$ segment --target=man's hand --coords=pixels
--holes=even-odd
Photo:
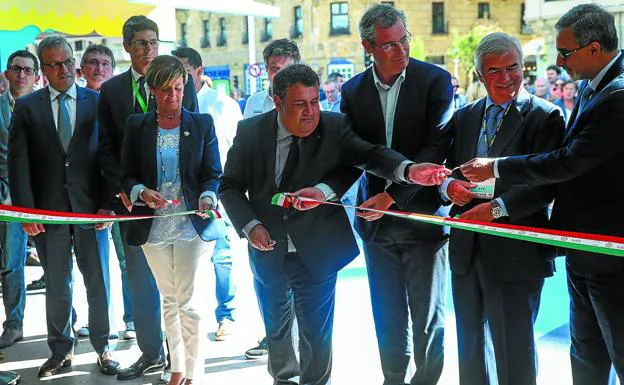
[[[452,180],[448,185],[447,190],[447,194],[450,200],[456,205],[463,206],[471,202],[476,195],[468,189],[476,187],[476,184],[475,184],[461,180]]]
[[[39,234],[40,233],[45,232],[45,228],[44,228],[43,224],[37,223],[23,223],[22,226],[25,232],[30,236],[35,236]]]
[[[324,201],[325,197],[322,191],[315,187],[307,187],[294,192],[295,196],[292,201],[294,207],[298,210],[303,211],[311,209],[317,207],[320,203],[313,202],[297,199],[300,197],[308,198],[320,201]]]
[[[492,206],[490,202],[486,202],[480,204],[465,212],[460,216],[460,219],[485,222],[490,222],[494,220],[492,213]]]
[[[112,222],[101,222],[103,223],[99,223],[95,224],[95,229],[98,230],[106,229],[112,225]],[[113,214],[111,210],[101,209],[97,211],[96,215],[111,215]]]
[[[204,212],[213,209],[213,203],[212,199],[208,196],[203,196],[205,197],[200,198],[198,204],[198,211],[197,215],[204,219],[205,219],[209,218],[209,214]]]
[[[273,250],[276,241],[272,240],[268,232],[262,224],[258,224],[253,227],[248,236],[249,243],[255,248],[261,251],[269,251]]]
[[[426,186],[439,185],[451,174],[451,170],[449,170],[444,166],[431,163],[416,163],[408,166],[408,178],[410,182]]]
[[[118,193],[119,198],[121,199],[122,203],[126,209],[130,212],[132,211],[132,207],[133,207],[132,203],[128,197],[127,196],[125,192],[122,191]]]
[[[141,199],[147,204],[147,206],[153,209],[160,209],[168,205],[168,201],[157,191],[150,189],[144,189],[141,195]]]
[[[370,198],[361,204],[359,207],[364,208],[370,208],[378,210],[387,210],[394,202],[393,198],[386,192],[382,192]],[[368,221],[373,221],[381,218],[385,214],[374,212],[368,211],[364,211],[356,210],[356,215]]]
[[[464,176],[472,182],[481,182],[491,178],[495,178],[493,166],[494,164],[494,159],[486,158],[475,158],[470,161],[460,166],[460,170]]]

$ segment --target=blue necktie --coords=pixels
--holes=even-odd
[[[485,116],[486,121],[485,124],[485,136],[482,132],[479,141],[476,155],[479,157],[488,157],[488,150],[493,139],[496,134],[497,129],[498,125],[498,121],[497,116],[502,111],[502,107],[498,105],[493,104],[488,107]],[[486,135],[487,137],[487,143],[486,141]]]
[[[70,116],[69,111],[66,105],[67,94],[59,94],[57,98],[59,103],[58,114],[58,124],[57,128],[59,137],[62,145],[65,151],[67,151],[71,140],[72,134],[72,130]]]

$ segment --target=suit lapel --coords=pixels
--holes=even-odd
[[[263,122],[258,125],[263,129],[258,131],[262,148],[262,154],[266,154],[265,159],[266,174],[269,178],[275,192],[278,190],[275,180],[276,151],[277,147],[277,133],[278,129],[277,118],[277,110],[274,109],[263,117]]]
[[[297,181],[303,180],[307,169],[307,165],[314,164],[313,160],[321,140],[322,130],[324,120],[323,113],[321,113],[321,118],[317,127],[313,133],[307,137],[302,139],[300,156],[292,179],[293,182],[292,189],[297,185]]]
[[[39,101],[41,105],[41,113],[40,117],[44,123],[41,127],[48,127],[46,128],[52,132],[50,133],[54,135],[54,142],[60,152],[65,153],[59,137],[54,116],[52,109],[50,92],[49,91],[49,87],[44,87],[42,91],[39,96]]]
[[[392,129],[392,139],[391,148],[396,149],[401,153],[400,149],[405,147],[406,141],[410,141],[408,137],[404,138],[402,137],[408,134],[413,134],[413,130],[402,129],[404,125],[410,126],[414,124],[414,122],[406,122],[404,118],[400,118],[410,115],[405,111],[408,111],[412,105],[419,102],[418,98],[419,92],[411,92],[410,87],[411,83],[409,79],[413,80],[414,76],[407,77],[407,75],[402,84],[397,101]],[[385,122],[383,126],[385,130]]]
[[[156,117],[155,112],[149,112],[142,121],[143,149],[142,153],[143,155],[146,169],[150,171],[146,174],[153,180],[148,180],[146,184],[149,188],[150,185],[157,189],[158,174],[156,157],[158,156],[157,142],[159,129]]]
[[[200,138],[194,136],[194,129],[192,120],[190,115],[183,107],[182,112],[182,119],[180,128],[179,149],[179,167],[181,176],[185,175],[186,167],[188,163],[188,155],[189,157],[191,143],[196,141],[198,142]]]
[[[134,113],[134,96],[132,84],[132,69],[127,70],[129,71],[119,75],[121,87],[119,95],[120,100],[118,104],[119,108],[124,108],[127,110],[121,115],[126,117]],[[113,98],[116,96],[112,94]]]
[[[361,85],[362,88],[359,100],[355,101],[357,103],[362,103],[366,105],[361,111],[368,111],[371,113],[370,126],[369,124],[370,129],[374,131],[374,136],[376,139],[376,143],[387,145],[386,140],[385,123],[379,93],[374,82],[372,65],[363,77]]]
[[[463,143],[467,143],[463,147],[463,153],[461,157],[461,161],[467,161],[475,157],[477,150],[478,142],[480,137],[485,106],[485,98],[483,98],[468,110],[465,112],[471,116],[464,121],[471,122],[467,125],[455,128],[464,138]]]
[[[525,91],[522,88],[515,102],[515,105],[511,105],[507,113],[504,117],[500,128],[490,151],[490,156],[495,157],[500,156],[518,133],[519,129],[524,122],[524,116],[530,108],[530,100],[531,96]]]
[[[67,152],[71,150],[76,137],[83,134],[84,124],[87,112],[86,110],[88,107],[86,101],[86,96],[84,90],[80,87],[76,87],[77,92],[76,97],[76,117],[74,130],[69,144]]]

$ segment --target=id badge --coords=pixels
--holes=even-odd
[[[478,182],[476,187],[469,190],[476,194],[476,198],[490,200],[494,198],[496,178],[491,178],[479,183]]]

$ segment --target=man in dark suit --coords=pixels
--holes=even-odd
[[[121,199],[114,202],[114,209],[117,214],[127,213],[132,205],[122,190],[120,159],[127,118],[132,114],[143,113],[157,108],[144,78],[148,66],[158,54],[158,27],[155,22],[143,16],[132,16],[125,23],[123,27],[124,48],[131,58],[131,69],[111,79],[102,85],[100,92],[99,110],[101,167],[108,182],[115,187],[114,191]],[[127,224],[122,222],[120,226],[127,268],[127,274],[133,308],[137,342],[143,354],[134,364],[119,373],[118,379],[127,380],[136,378],[165,366],[161,332],[160,296],[154,279],[141,248],[128,245],[126,240]],[[185,83],[183,106],[190,111],[197,112],[197,99],[195,89],[191,78]]]
[[[364,249],[369,279],[373,312],[385,385],[403,385],[410,356],[408,345],[408,308],[412,318],[413,349],[416,370],[411,384],[435,384],[439,379],[443,365],[444,315],[446,291],[447,253],[446,240],[442,227],[386,217],[374,222],[380,215],[373,213],[359,213],[355,226],[365,243]],[[353,130],[363,139],[371,143],[385,145],[415,161],[443,161],[429,155],[428,147],[439,134],[441,128],[451,118],[453,110],[453,95],[450,75],[439,67],[408,58],[411,34],[406,30],[405,14],[390,5],[372,5],[362,17],[359,27],[363,46],[374,58],[374,65],[343,84],[341,109],[353,122]],[[365,173],[359,181],[358,202],[361,206],[379,209],[394,209],[434,215],[440,206],[437,189],[398,185]]]
[[[458,343],[460,385],[489,384],[488,375],[499,377],[491,382],[512,385],[536,385],[536,355],[533,326],[538,313],[544,278],[552,275],[555,249],[548,246],[452,229],[450,233],[449,253]],[[555,105],[529,94],[522,86],[523,75],[522,51],[518,40],[504,33],[492,33],[481,41],[475,52],[475,64],[478,75],[487,92],[487,96],[458,110],[443,130],[441,151],[450,146],[446,167],[453,168],[477,156],[496,157],[547,152],[559,147],[564,133],[564,123],[560,111]],[[547,206],[552,199],[551,189],[543,187],[515,188],[500,180],[491,180],[479,186],[470,183],[457,171],[454,178],[447,179],[440,188],[444,198],[454,203],[450,213],[452,217],[461,214],[462,219],[548,228]],[[487,331],[491,334],[494,358],[485,344]],[[486,369],[494,367],[495,371],[491,373]]]
[[[8,154],[10,189],[13,205],[30,208],[93,214],[110,213],[108,209],[110,190],[102,176],[98,160],[97,93],[75,86],[75,61],[71,47],[64,38],[54,35],[43,40],[38,47],[38,56],[49,86],[16,101],[10,132]],[[46,225],[33,223],[23,225],[24,230],[34,238],[43,269],[46,286],[46,313],[49,347],[53,355],[39,368],[39,378],[54,375],[71,365],[75,335],[71,335],[72,290],[71,286],[72,246],[75,252],[77,264],[84,278],[89,308],[90,341],[98,355],[97,363],[104,374],[116,374],[120,365],[113,360],[108,344],[109,324],[108,310],[109,302],[104,276],[108,273],[108,234],[105,223],[92,227],[69,225]]]
[[[293,378],[299,376],[299,384],[319,385],[328,383],[331,373],[331,347],[336,273],[359,253],[345,212],[341,207],[324,205],[309,211],[295,211],[271,205],[271,197],[278,192],[298,191],[299,195],[323,200],[342,195],[349,186],[342,177],[340,169],[358,164],[383,177],[397,181],[413,180],[417,182],[427,182],[413,177],[420,165],[412,165],[405,157],[382,146],[374,146],[359,139],[349,128],[345,117],[340,114],[319,112],[319,76],[307,65],[294,64],[278,72],[274,79],[273,87],[276,110],[239,122],[237,134],[228,155],[219,195],[237,231],[249,240],[249,251],[255,286],[264,321],[269,350],[269,370],[276,384],[294,384]],[[292,344],[291,328],[295,314],[299,325],[301,365],[297,361]],[[294,205],[300,209],[313,207],[297,200]]]
[[[475,159],[462,166],[461,172],[471,180],[478,181],[496,176],[502,182],[508,184],[551,185],[556,196],[551,221],[558,229],[624,237],[624,202],[619,194],[620,188],[619,176],[624,162],[624,72],[624,55],[618,49],[618,38],[613,16],[597,4],[577,5],[561,17],[555,26],[557,33],[556,44],[558,52],[557,65],[564,68],[573,78],[585,80],[579,89],[579,97],[569,120],[562,147],[547,154],[508,157],[496,159]],[[570,328],[572,345],[570,355],[574,385],[594,384],[598,385],[607,384],[611,366],[615,367],[620,383],[624,381],[624,296],[624,259],[584,251],[566,250],[568,285],[571,301]],[[610,183],[607,191],[600,189],[606,182]]]

